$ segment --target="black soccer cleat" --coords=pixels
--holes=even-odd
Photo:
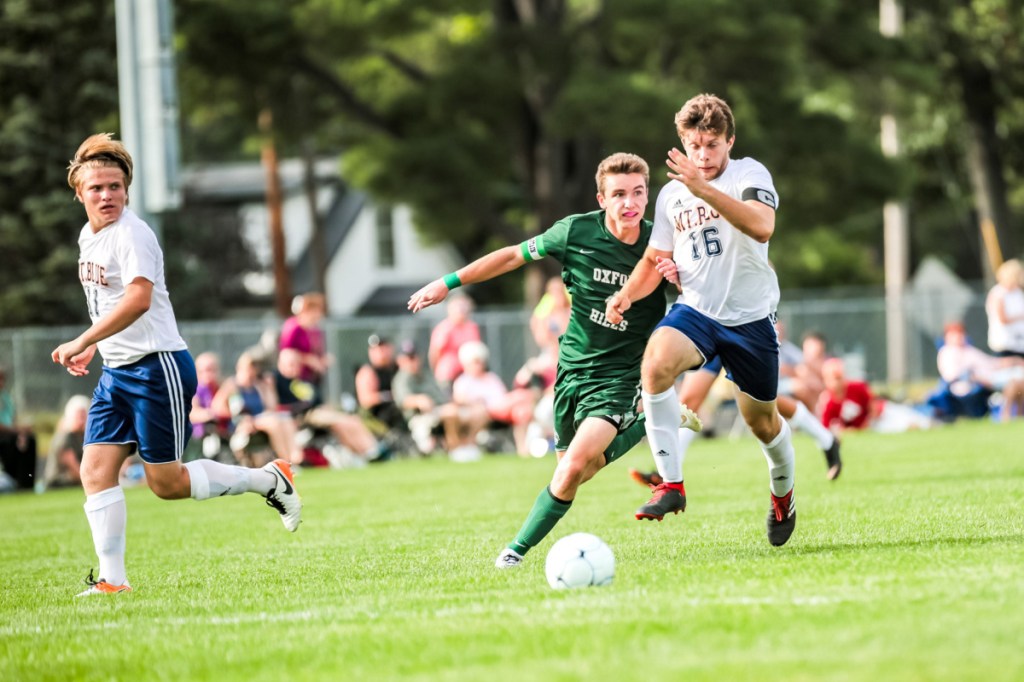
[[[833,443],[828,449],[824,451],[825,457],[829,468],[826,474],[827,480],[834,480],[839,477],[842,469],[842,461],[840,455],[840,443],[838,438],[835,438]]]
[[[685,490],[677,487],[669,487],[674,484],[662,483],[654,487],[654,493],[652,497],[646,504],[639,508],[635,514],[636,520],[647,519],[655,519],[661,521],[666,514],[685,511],[686,503]]]
[[[792,488],[784,497],[777,497],[771,493],[771,507],[767,516],[766,525],[766,532],[770,543],[774,546],[781,546],[786,543],[794,531],[796,518],[794,496],[794,492]]]

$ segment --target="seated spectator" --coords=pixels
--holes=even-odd
[[[403,434],[408,433],[408,428],[402,410],[396,403],[392,394],[392,383],[398,368],[395,361],[394,348],[390,340],[374,333],[368,340],[368,362],[362,365],[355,374],[356,399],[360,409],[367,415],[381,424],[395,442]]]
[[[537,356],[529,358],[517,372],[513,380],[513,388],[518,389],[529,389],[534,393],[535,407],[533,417],[527,428],[526,441],[531,455],[539,457],[554,451],[554,385],[557,373],[558,345],[557,341],[541,348]]]
[[[986,310],[988,322],[988,345],[996,355],[1016,357],[1024,359],[1024,292],[1022,288],[1024,273],[1020,260],[1010,258],[997,269],[996,276],[997,283],[991,288],[986,298]]]
[[[447,308],[447,317],[436,325],[432,331],[428,351],[428,361],[435,374],[438,384],[445,393],[451,393],[453,381],[463,370],[458,354],[462,345],[471,341],[480,341],[481,337],[479,326],[469,318],[473,308],[472,300],[462,292],[454,292],[448,297]]]
[[[6,385],[7,379],[6,370],[0,366],[0,472],[4,472],[20,489],[30,489],[34,487],[37,452],[36,440],[31,428],[18,423],[14,401]]]
[[[827,350],[827,338],[819,332],[812,331],[804,335],[801,346],[802,362],[795,366],[792,378],[787,382],[789,391],[792,396],[806,405],[813,413],[819,405],[819,398],[824,388],[822,373],[822,365],[829,357]]]
[[[933,424],[930,418],[911,407],[876,397],[865,382],[846,379],[843,360],[831,357],[822,364],[824,390],[821,395],[822,406],[821,411],[823,424],[837,433],[847,429],[861,429],[868,428],[881,433],[895,433],[909,430],[930,428]]]
[[[538,347],[541,351],[553,349],[557,359],[559,339],[567,328],[571,312],[571,298],[563,281],[560,276],[553,276],[547,281],[545,293],[535,307],[531,315],[530,324],[531,332]]]
[[[220,434],[226,437],[228,433],[229,419],[225,416],[218,416],[212,408],[214,397],[219,389],[221,380],[218,355],[211,352],[204,352],[195,357],[195,362],[197,377],[197,389],[193,399],[189,417],[193,428],[193,439],[200,440],[209,434]]]
[[[986,399],[993,393],[999,393],[1002,403],[1000,418],[1006,421],[1014,416],[1024,416],[1024,360],[1013,356],[1001,357],[991,356],[970,344],[962,323],[954,322],[945,326],[942,346],[937,353],[938,370],[943,383],[938,394],[929,398],[929,403],[941,410],[952,410],[955,416],[957,409],[973,408],[974,412],[969,416],[981,416],[986,412],[982,407],[964,402],[979,395]],[[943,388],[948,395],[942,396]],[[942,397],[949,398],[943,402]]]
[[[279,410],[288,412],[297,418],[301,425],[329,431],[340,443],[363,461],[380,461],[390,457],[390,450],[385,444],[379,443],[358,416],[345,413],[323,404],[317,387],[301,379],[302,363],[301,353],[293,349],[282,349],[278,356],[277,368],[274,374],[274,383]]]
[[[232,433],[230,445],[237,459],[246,466],[261,466],[267,462],[254,462],[246,450],[250,437],[256,433],[265,433],[276,458],[285,459],[295,466],[303,462],[303,452],[297,441],[297,424],[289,413],[278,411],[277,398],[272,378],[262,373],[251,355],[243,352],[237,360],[234,375],[225,380],[213,398],[212,411],[217,417],[230,419]]]
[[[399,368],[392,384],[394,399],[403,411],[418,449],[425,454],[437,449],[436,435],[439,424],[443,429],[445,450],[449,452],[460,448],[470,459],[476,446],[475,436],[490,420],[487,416],[446,401],[434,378],[426,368],[414,344],[405,342],[397,359]]]
[[[91,402],[89,397],[82,395],[74,395],[67,401],[51,441],[43,475],[46,487],[62,487],[81,486],[80,466],[84,451],[84,436],[88,412]]]
[[[803,362],[803,352],[801,348],[787,338],[785,324],[780,320],[776,320],[775,327],[779,344],[779,385],[778,390],[779,394],[792,395],[793,382],[797,374],[797,369]]]
[[[480,341],[465,343],[459,350],[459,360],[465,371],[453,383],[453,400],[457,405],[469,408],[474,412],[470,415],[475,421],[486,415],[490,420],[511,426],[517,453],[521,455],[530,455],[526,432],[533,415],[536,397],[532,389],[522,388],[509,391],[497,374],[488,370],[487,365],[489,354],[487,347]]]
[[[322,380],[334,359],[326,352],[326,342],[321,326],[323,318],[326,313],[326,301],[324,295],[318,292],[310,292],[294,297],[292,304],[293,315],[283,323],[279,341],[279,350],[292,349],[300,353],[302,362],[301,379],[322,389]]]

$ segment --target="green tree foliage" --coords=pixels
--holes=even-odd
[[[996,148],[1013,231],[1024,208],[1024,56],[1024,10],[1012,0],[942,0],[909,8],[904,40],[879,37],[877,5],[833,0],[744,3],[721,0],[433,0],[175,0],[184,157],[188,163],[257,157],[257,114],[272,109],[280,155],[293,156],[308,148],[339,155],[345,178],[385,202],[408,204],[427,239],[454,244],[467,259],[543,229],[558,217],[594,207],[593,171],[600,158],[614,151],[636,151],[652,164],[652,196],[665,181],[664,152],[678,142],[671,119],[687,97],[711,91],[731,101],[739,124],[734,156],[755,156],[773,170],[782,200],[772,252],[784,288],[881,281],[881,203],[890,196],[911,199],[913,257],[941,253],[965,276],[976,275],[980,259],[965,130],[980,123]],[[116,54],[113,5],[109,0],[8,0],[0,5],[0,235],[5,267],[0,270],[0,313],[3,325],[83,320],[80,291],[74,278],[75,236],[85,217],[64,185],[64,168],[78,141],[96,130],[117,130]],[[207,218],[169,217],[166,227],[168,271],[187,275],[182,315],[215,314],[226,299],[214,282],[228,280],[228,298],[241,295],[234,268],[244,269],[247,257],[239,242],[217,238]],[[882,158],[878,148],[878,117],[883,108],[895,108],[903,125],[906,156],[896,163]],[[489,293],[494,299],[516,298],[521,289],[503,277]]]
[[[0,269],[0,323],[4,326],[84,321],[86,310],[77,276],[77,233],[85,221],[85,215],[66,182],[66,166],[80,142],[95,131],[114,129],[116,109],[116,72],[113,3],[103,0],[8,0],[0,5],[0,160],[0,247],[4,264]]]
[[[8,0],[0,4],[0,188],[0,246],[4,255],[0,274],[0,325],[9,326],[87,322],[86,309],[77,275],[78,235],[87,218],[66,182],[67,163],[84,137],[99,131],[118,132],[117,57],[114,4],[108,0]],[[194,319],[218,315],[225,305],[245,301],[239,277],[252,265],[250,254],[243,245],[237,224],[225,224],[226,215],[208,212],[165,216],[163,231],[166,271],[179,317]]]
[[[906,65],[898,75],[903,86],[899,98],[909,161],[916,170],[912,209],[914,248],[918,254],[934,253],[940,244],[951,245],[941,252],[962,277],[977,278],[983,274],[981,264],[985,258],[978,232],[978,201],[987,202],[999,235],[1004,258],[1020,255],[1024,244],[1021,228],[1024,212],[1024,5],[1014,0],[938,0],[925,6],[909,7],[901,63]],[[986,198],[983,187],[992,193]]]
[[[317,0],[274,2],[181,0],[179,13],[185,71],[183,90],[197,103],[187,118],[201,149],[252,149],[255,111],[272,106],[286,146],[315,134],[320,144],[341,148],[345,177],[384,200],[411,204],[420,229],[433,240],[454,242],[467,259],[545,228],[559,217],[595,207],[593,173],[599,159],[616,150],[640,152],[652,165],[652,193],[665,182],[665,151],[678,143],[672,117],[687,97],[713,90],[733,103],[740,127],[735,155],[759,157],[775,172],[784,204],[775,252],[783,279],[828,284],[830,272],[800,257],[802,235],[826,228],[847,237],[850,277],[861,282],[877,279],[877,265],[864,256],[866,212],[878,217],[882,197],[901,183],[877,151],[877,117],[862,100],[861,87],[876,79],[883,53],[873,14],[836,0],[808,3],[791,0],[765,5],[703,0],[498,0],[485,4],[464,0],[424,3],[408,0]]]

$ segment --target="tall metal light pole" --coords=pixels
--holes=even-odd
[[[173,45],[173,17],[171,0],[115,0],[121,130],[120,137],[135,161],[135,176],[130,192],[131,206],[161,237],[161,214],[180,205],[179,173],[180,153],[178,125],[179,115]]]
[[[908,347],[906,321],[905,294],[909,271],[909,209],[906,201],[888,200],[883,207],[886,314],[887,381],[891,384],[903,384],[908,379],[907,364]],[[893,38],[901,36],[903,31],[903,10],[899,0],[880,0],[880,31],[883,36]],[[895,115],[887,108],[881,119],[881,145],[883,154],[891,159],[900,155],[898,123]],[[892,87],[883,88],[884,97]]]

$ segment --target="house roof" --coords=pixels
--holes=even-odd
[[[261,163],[254,161],[243,162],[191,165],[182,169],[180,180],[182,193],[186,200],[199,203],[233,203],[243,201],[258,201],[264,198],[266,191],[266,173]],[[302,159],[287,159],[280,162],[278,168],[282,191],[286,194],[302,191],[304,178],[304,163]],[[336,157],[318,159],[314,163],[314,172],[319,183],[340,181],[339,163]]]
[[[405,310],[409,298],[420,288],[421,284],[409,284],[405,285],[382,285],[367,297],[356,313],[360,315],[388,315],[393,314],[398,310]]]

